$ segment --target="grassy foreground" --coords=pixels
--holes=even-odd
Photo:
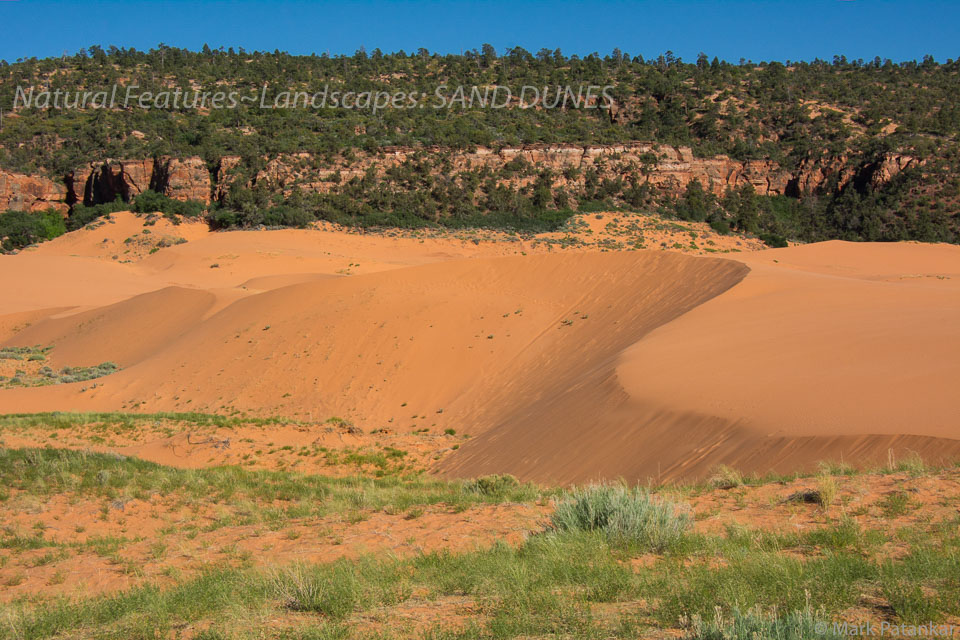
[[[960,624],[960,520],[956,469],[932,470],[915,463],[867,476],[848,469],[830,469],[801,483],[816,487],[815,496],[795,494],[791,482],[746,481],[726,469],[708,485],[647,491],[614,486],[549,491],[500,476],[462,482],[422,477],[332,478],[286,471],[256,471],[235,467],[183,470],[116,455],[54,449],[0,449],[0,638],[405,638],[817,638],[846,636],[833,623],[888,625]],[[480,520],[491,528],[512,509],[542,508],[543,515],[519,538],[454,547],[427,541],[409,552],[375,551],[344,554],[329,561],[312,561],[304,550],[333,527],[339,532],[324,548],[347,551],[354,531],[373,527],[379,536],[422,521],[425,529],[450,527],[449,534]],[[57,589],[93,564],[124,579],[118,586],[89,593]],[[813,525],[769,527],[747,517],[717,520],[737,510]],[[159,524],[150,529],[130,506],[140,503]],[[38,589],[15,591],[42,571],[45,578]],[[7,430],[34,418],[4,418]]]

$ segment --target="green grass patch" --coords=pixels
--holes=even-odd
[[[178,469],[118,455],[66,450],[32,449],[0,449],[0,486],[34,495],[47,496],[66,492],[100,498],[109,502],[128,499],[147,499],[150,495],[175,496],[193,501],[237,506],[257,519],[279,520],[360,509],[407,511],[412,507],[444,504],[461,509],[473,504],[533,501],[542,495],[541,490],[529,484],[520,484],[496,493],[478,493],[469,482],[435,480],[418,476],[373,478],[357,477],[337,478],[286,471],[253,470],[230,466],[201,469]]]
[[[200,623],[217,637],[276,637],[272,626],[286,615],[304,628],[286,637],[384,637],[344,634],[356,617],[413,600],[424,603],[452,597],[468,599],[482,617],[466,629],[437,631],[433,638],[513,638],[517,637],[642,638],[651,627],[683,629],[688,639],[728,639],[832,637],[832,624],[822,633],[810,635],[818,623],[843,619],[843,613],[860,602],[864,593],[880,593],[889,602],[896,620],[905,623],[936,621],[957,613],[956,575],[960,575],[956,536],[941,540],[939,549],[932,548],[929,537],[902,561],[875,562],[858,552],[830,552],[801,559],[766,548],[772,541],[745,535],[726,536],[714,545],[722,562],[712,563],[698,551],[672,550],[652,565],[634,570],[625,562],[632,554],[597,532],[569,531],[533,537],[516,547],[501,543],[485,550],[464,553],[434,552],[403,559],[372,555],[325,564],[298,564],[270,569],[214,567],[167,590],[149,584],[117,595],[32,607],[24,603],[6,606],[4,619],[17,638],[76,637],[97,629],[96,637],[150,638],[171,635],[177,628]],[[599,615],[606,605],[619,605],[621,614]]]
[[[261,418],[243,415],[229,416],[196,412],[167,412],[145,413],[110,412],[42,412],[40,413],[20,413],[0,414],[0,429],[7,430],[42,427],[52,429],[65,429],[91,425],[102,425],[127,429],[135,429],[145,424],[153,424],[157,422],[175,422],[195,426],[229,427],[250,426],[261,426],[283,424],[303,424],[302,421],[280,417]]]
[[[662,550],[677,542],[692,524],[691,514],[679,505],[653,496],[643,488],[631,488],[619,485],[593,485],[572,490],[558,502],[550,520],[551,528],[558,532],[597,531],[616,543],[652,550]]]

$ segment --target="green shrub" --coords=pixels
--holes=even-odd
[[[174,199],[160,193],[151,190],[147,190],[133,199],[131,209],[139,213],[153,213],[158,212],[170,215],[179,215],[192,218],[200,216],[205,208],[202,202],[191,200],[183,201]]]
[[[915,502],[907,492],[901,490],[897,490],[884,496],[882,499],[877,502],[886,518],[896,518],[905,515],[909,512],[916,506]]]
[[[0,248],[4,251],[16,250],[38,242],[55,238],[66,232],[67,228],[63,216],[54,209],[36,212],[10,211],[0,214]]]
[[[758,237],[767,245],[773,248],[784,248],[788,246],[788,243],[785,237],[781,235],[773,233],[761,233]]]
[[[613,541],[656,550],[664,549],[680,539],[691,525],[691,515],[679,505],[653,496],[646,490],[639,488],[630,488],[620,485],[592,485],[571,490],[558,503],[550,521],[551,529],[558,532],[581,531],[599,531]]]
[[[131,206],[127,203],[118,195],[116,199],[112,202],[89,206],[78,204],[74,205],[70,212],[66,225],[68,230],[71,231],[81,228],[93,221],[105,215],[116,212],[130,210]]]
[[[720,219],[714,219],[709,221],[710,227],[716,232],[720,234],[726,235],[730,233],[731,229],[729,224],[726,220]]]
[[[517,478],[508,474],[498,475],[494,474],[478,478],[470,482],[466,485],[466,489],[471,492],[489,496],[501,496],[521,486]]]

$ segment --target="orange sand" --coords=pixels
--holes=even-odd
[[[597,478],[658,479],[699,476],[721,461],[750,470],[793,469],[831,458],[866,464],[910,448],[931,459],[960,456],[960,408],[954,399],[960,378],[960,246],[827,243],[706,258],[662,250],[654,230],[644,232],[648,250],[605,251],[602,243],[567,249],[537,239],[358,234],[328,229],[209,233],[202,225],[156,222],[148,236],[185,239],[151,253],[142,242],[143,218],[115,213],[111,221],[0,260],[0,345],[52,345],[51,366],[88,365],[115,360],[124,370],[91,383],[0,390],[0,411],[82,410],[251,412],[319,420],[339,415],[367,431],[384,427],[398,433],[451,428],[473,437],[439,463],[438,471],[456,476],[508,471],[524,479],[563,483]],[[747,249],[741,239],[710,238],[716,251]],[[708,236],[700,235],[692,252],[702,253]]]

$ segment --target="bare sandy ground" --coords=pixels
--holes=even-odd
[[[363,429],[407,433],[450,429],[472,436],[435,467],[454,476],[508,471],[524,479],[561,483],[615,477],[646,481],[699,476],[720,462],[756,471],[799,469],[828,458],[867,464],[910,449],[932,460],[960,456],[960,409],[955,399],[960,376],[960,247],[938,245],[829,243],[762,251],[746,240],[712,235],[701,227],[672,228],[646,218],[591,217],[578,233],[524,238],[493,234],[358,234],[329,229],[208,233],[204,226],[115,214],[112,220],[12,256],[0,256],[0,345],[51,345],[50,366],[86,366],[114,360],[123,370],[92,382],[0,390],[0,411],[86,410],[247,412],[313,420],[339,415]]]

